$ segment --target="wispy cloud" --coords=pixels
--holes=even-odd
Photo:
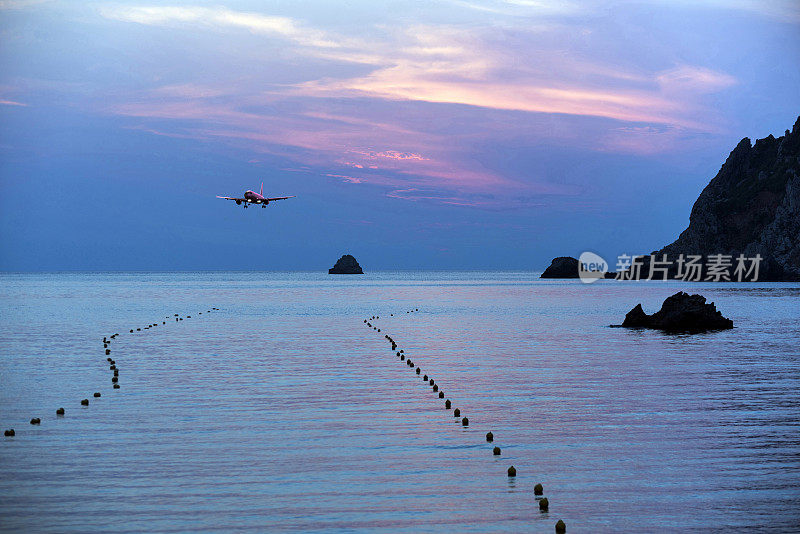
[[[99,11],[105,18],[148,25],[187,24],[201,25],[210,28],[236,28],[245,29],[252,32],[284,38],[301,45],[319,48],[336,48],[343,45],[328,37],[325,32],[305,26],[288,17],[270,16],[257,13],[236,11],[225,8],[211,8],[191,6],[102,6]]]
[[[314,97],[350,97],[416,101],[474,106],[492,109],[602,117],[631,122],[646,122],[701,129],[708,124],[698,120],[690,98],[674,99],[675,91],[702,93],[723,89],[734,82],[729,75],[687,65],[662,73],[632,72],[588,61],[584,58],[559,55],[552,59],[552,49],[533,47],[531,61],[525,61],[494,44],[480,31],[445,26],[417,25],[387,32],[382,40],[367,42],[316,29],[293,19],[230,10],[225,8],[147,6],[143,7],[102,7],[100,13],[109,18],[149,25],[188,24],[203,27],[241,28],[288,40],[305,49],[304,53],[341,61],[363,62],[375,66],[368,74],[351,78],[331,77],[312,80],[296,85],[293,94]],[[615,83],[586,83],[586,75],[614,80]],[[521,2],[529,7],[545,9],[541,2]],[[619,80],[628,80],[629,86],[619,84]]]
[[[611,121],[616,124],[595,142],[594,150],[648,153],[671,149],[684,131],[707,132],[716,130],[704,109],[703,96],[726,90],[737,82],[731,74],[692,64],[668,64],[658,69],[608,62],[589,47],[573,50],[563,48],[563,40],[590,33],[583,26],[553,19],[579,16],[578,3],[553,4],[529,0],[470,2],[472,9],[524,11],[544,18],[533,24],[480,25],[415,24],[408,26],[376,26],[358,35],[322,30],[300,19],[214,7],[188,6],[102,6],[99,13],[108,19],[149,26],[216,32],[233,42],[241,32],[286,43],[282,53],[299,61],[308,56],[324,59],[324,66],[300,82],[274,85],[256,69],[234,80],[195,79],[157,86],[123,98],[103,110],[157,124],[137,125],[154,133],[243,144],[256,152],[281,154],[325,176],[349,182],[385,186],[401,199],[489,205],[510,194],[534,205],[542,195],[578,195],[576,188],[551,182],[535,173],[522,176],[498,171],[477,162],[470,153],[472,145],[488,138],[518,135],[525,128],[509,122],[470,123],[468,128],[447,128],[437,122],[482,113],[536,114]],[[437,106],[432,122],[409,114],[406,105]],[[404,114],[376,111],[404,108]],[[550,128],[547,135],[554,139],[562,135]],[[333,68],[343,64],[359,68]]]
[[[13,10],[26,9],[35,6],[47,3],[51,3],[55,0],[0,0],[0,10]]]

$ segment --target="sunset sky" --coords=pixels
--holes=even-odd
[[[534,0],[203,2],[97,2],[0,0],[0,270],[328,269],[342,253],[353,253],[366,269],[544,269],[552,257],[590,250],[608,256],[649,252],[671,242],[687,224],[692,203],[740,139],[782,135],[800,115],[800,3],[795,1],[703,0],[549,2]],[[264,209],[243,209],[214,195],[238,195],[263,183],[269,196],[298,195]]]

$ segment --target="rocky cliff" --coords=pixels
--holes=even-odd
[[[691,212],[689,225],[676,241],[655,253],[676,257],[681,254],[729,254],[735,257],[742,253],[747,257],[762,256],[759,280],[800,280],[800,116],[792,129],[777,139],[771,135],[752,144],[749,138],[744,138],[730,154],[720,170],[698,197]]]

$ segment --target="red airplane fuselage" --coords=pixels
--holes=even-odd
[[[257,203],[261,203],[268,204],[270,201],[260,194],[255,192],[251,190],[247,190],[243,196],[247,201]]]

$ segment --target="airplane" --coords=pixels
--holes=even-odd
[[[216,196],[219,198],[235,201],[237,205],[242,205],[244,202],[244,208],[248,208],[250,203],[259,204],[264,208],[271,201],[283,200],[296,197],[294,196],[290,196],[267,198],[263,196],[263,183],[262,181],[259,194],[251,190],[247,190],[243,195],[243,198],[234,197]]]

